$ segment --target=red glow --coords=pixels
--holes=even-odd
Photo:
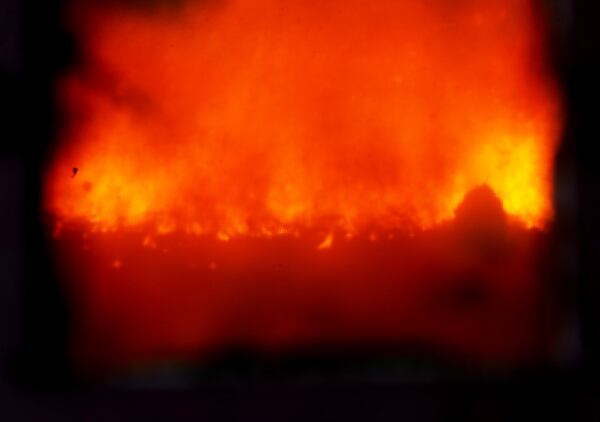
[[[260,345],[318,343],[327,340],[424,338],[493,356],[520,355],[531,348],[531,322],[514,329],[514,316],[532,321],[538,232],[552,220],[552,164],[560,128],[559,103],[552,81],[546,73],[541,29],[530,0],[316,1],[230,0],[187,5],[171,10],[91,6],[77,8],[70,14],[83,48],[84,58],[63,80],[59,88],[69,122],[48,171],[46,205],[55,228],[70,227],[62,248],[80,303],[84,343],[93,348],[100,338],[120,344],[109,360],[179,353],[196,353],[232,343]],[[496,297],[484,315],[451,318],[438,314],[425,296],[466,271],[488,281]],[[500,264],[469,250],[474,225],[489,238]],[[484,184],[494,191],[472,215],[458,207],[469,191]],[[507,334],[487,349],[480,342],[487,325]],[[480,228],[490,221],[498,229]]]

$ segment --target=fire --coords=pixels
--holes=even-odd
[[[151,227],[154,234],[181,232],[212,235],[224,241],[238,235],[270,236],[296,234],[312,228],[358,233],[372,227],[387,230],[430,227],[450,218],[468,190],[485,183],[500,197],[506,210],[530,226],[543,227],[552,217],[552,163],[561,126],[557,92],[545,66],[541,27],[532,1],[515,0],[417,1],[376,0],[312,1],[230,0],[216,3],[190,2],[170,10],[91,5],[74,7],[70,16],[84,52],[82,61],[63,77],[59,91],[69,122],[48,171],[45,207],[59,222],[86,221],[96,230],[115,230],[126,227]]]
[[[44,205],[73,308],[73,352],[85,367],[109,367],[138,360],[206,356],[227,347],[266,351],[300,347],[416,341],[500,362],[530,358],[540,350],[540,282],[536,267],[552,217],[552,166],[561,128],[560,96],[546,62],[543,27],[532,0],[222,0],[178,3],[172,7],[127,7],[114,2],[75,1],[69,16],[80,47],[79,61],[59,80],[58,93],[66,123],[48,165]]]
[[[319,244],[318,249],[322,250],[325,249],[330,249],[333,244],[333,234],[328,234],[324,240]]]

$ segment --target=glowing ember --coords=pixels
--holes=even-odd
[[[64,79],[60,91],[72,122],[49,172],[46,207],[59,221],[86,220],[98,230],[148,224],[157,232],[213,233],[222,241],[239,234],[268,235],[287,234],[314,226],[356,232],[371,226],[389,229],[430,226],[450,217],[467,191],[485,182],[501,197],[506,211],[539,228],[551,218],[551,173],[559,126],[558,103],[553,85],[545,74],[540,32],[531,2],[520,0],[469,0],[450,5],[445,1],[350,0],[321,2],[260,0],[232,0],[213,5],[191,5],[167,12],[93,7],[78,8],[72,15],[84,49],[84,61]]]

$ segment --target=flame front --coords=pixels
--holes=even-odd
[[[552,218],[552,164],[560,128],[560,108],[556,90],[546,68],[542,34],[533,2],[520,0],[410,0],[344,0],[326,1],[226,0],[196,3],[167,10],[93,6],[75,7],[70,15],[83,46],[83,60],[64,77],[59,89],[69,122],[49,170],[45,207],[60,222],[85,220],[98,230],[149,224],[158,233],[181,231],[200,234],[212,233],[223,239],[242,234],[265,235],[302,232],[304,228],[319,227],[353,233],[375,226],[385,229],[425,228],[452,217],[455,208],[471,188],[487,183],[502,200],[506,211],[531,226],[542,227]]]

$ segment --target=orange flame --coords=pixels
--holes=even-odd
[[[547,74],[539,24],[531,0],[466,0],[454,3],[441,0],[349,0],[323,1],[229,0],[207,5],[203,2],[169,11],[145,11],[97,6],[75,8],[71,16],[83,44],[84,60],[61,81],[60,94],[70,123],[48,171],[46,208],[60,222],[85,220],[98,230],[150,224],[158,234],[179,231],[197,234],[211,233],[223,241],[240,234],[262,235],[293,234],[312,227],[355,233],[374,226],[386,229],[425,228],[449,218],[468,190],[486,183],[500,196],[506,210],[530,226],[543,227],[552,217],[552,165],[560,129],[560,105],[553,81]],[[328,237],[319,247],[330,248],[333,238]]]

